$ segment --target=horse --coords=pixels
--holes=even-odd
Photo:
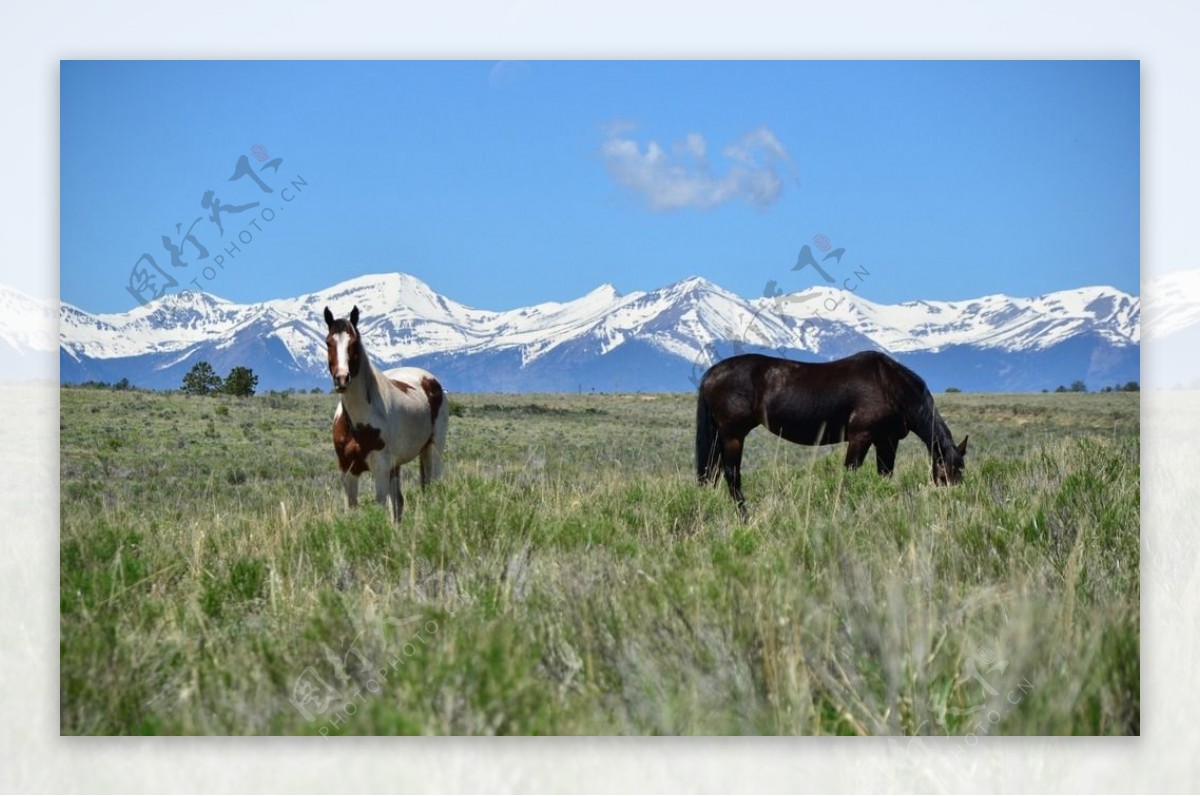
[[[404,505],[400,477],[400,466],[419,456],[421,489],[440,476],[448,421],[448,399],[439,381],[426,370],[409,366],[381,372],[371,361],[363,344],[359,328],[359,309],[354,306],[348,319],[335,319],[328,306],[324,311],[328,365],[335,390],[341,397],[334,414],[332,431],[334,446],[348,507],[353,510],[357,505],[359,475],[368,470],[374,474],[377,502],[385,507],[391,498],[393,522],[400,523]]]
[[[706,371],[699,385],[696,419],[696,460],[698,481],[703,485],[716,485],[722,473],[743,518],[748,514],[741,486],[741,465],[745,436],[759,424],[791,443],[816,446],[848,442],[844,464],[851,470],[861,466],[871,446],[875,446],[877,471],[887,477],[893,472],[898,442],[912,430],[930,450],[933,482],[938,485],[958,484],[962,479],[968,436],[956,445],[924,382],[916,373],[881,352],[865,351],[827,363],[805,363],[757,354],[745,354],[722,360]]]

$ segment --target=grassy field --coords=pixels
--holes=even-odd
[[[1123,734],[1139,732],[1139,434],[1137,394],[951,395],[935,397],[956,438],[971,434],[964,485],[932,488],[927,453],[915,436],[902,441],[895,478],[842,469],[843,446],[801,449],[757,430],[748,438],[744,484],[752,515],[743,525],[725,491],[700,489],[693,476],[694,395],[453,395],[446,478],[424,494],[417,488],[415,464],[405,468],[406,515],[398,529],[376,505],[345,510],[328,430],[336,398],[328,395],[269,395],[242,399],[69,389],[61,391],[61,732],[73,734]]]

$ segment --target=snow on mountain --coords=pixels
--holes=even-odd
[[[1140,326],[1140,299],[1110,287],[1087,287],[1028,298],[993,295],[966,301],[914,301],[893,305],[877,304],[851,292],[825,287],[773,298],[744,299],[698,276],[657,289],[623,295],[606,284],[577,299],[496,312],[469,307],[442,296],[411,274],[389,273],[361,276],[309,294],[244,305],[201,293],[186,303],[175,294],[126,313],[94,315],[64,302],[60,314],[62,381],[105,377],[116,381],[115,368],[136,384],[174,388],[190,364],[205,358],[220,369],[225,363],[246,364],[259,373],[261,387],[320,385],[326,380],[323,309],[328,305],[340,318],[358,305],[369,354],[378,365],[423,364],[456,373],[459,389],[572,389],[591,383],[599,372],[630,389],[686,389],[689,374],[736,350],[755,350],[808,359],[829,359],[869,347],[887,351],[901,358],[940,354],[942,363],[975,357],[980,384],[988,384],[990,368],[1003,376],[996,387],[1027,389],[1062,375],[1022,373],[1022,360],[1034,369],[1052,361],[1057,371],[1068,348],[1080,362],[1079,374],[1108,379],[1110,371],[1136,380]],[[1096,354],[1100,349],[1117,351],[1116,357]]]
[[[58,312],[57,302],[49,302],[33,298],[15,289],[0,285],[0,380],[9,381],[51,380],[55,378],[52,358],[56,340],[54,333]]]
[[[1151,346],[1144,360],[1145,383],[1153,387],[1200,387],[1200,359],[1195,355],[1200,348],[1200,270],[1193,269],[1168,273],[1145,281],[1143,287],[1145,306],[1145,335]]]
[[[52,352],[56,344],[52,332],[58,312],[57,304],[35,299],[15,289],[0,285],[0,343],[17,352]]]
[[[1169,273],[1147,281],[1144,286],[1144,296],[1148,339],[1158,340],[1200,324],[1200,269]]]
[[[184,301],[176,294],[168,296],[150,306],[135,308],[127,313],[93,315],[66,302],[62,302],[59,320],[61,346],[73,357],[108,358],[178,350],[187,346],[219,339],[230,334],[254,316],[265,310],[260,306],[243,307],[208,294],[196,293],[191,301]]]
[[[968,345],[1012,351],[1047,349],[1083,332],[1094,331],[1117,346],[1139,343],[1139,300],[1112,287],[1089,287],[1052,293],[1034,298],[1017,298],[996,294],[966,301],[912,301],[894,305],[880,305],[836,289],[820,287],[812,289],[818,300],[794,306],[813,308],[820,316],[853,327],[889,352],[934,351],[951,346]]]

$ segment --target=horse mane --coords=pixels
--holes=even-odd
[[[386,381],[386,377],[383,371],[376,367],[364,344],[363,344],[361,334],[358,338],[359,352],[361,359],[360,367],[364,370],[368,377],[365,382],[366,390],[365,394],[368,404],[372,403],[372,392],[377,396],[383,396]]]
[[[904,393],[898,406],[908,427],[924,442],[932,454],[939,456],[953,447],[953,441],[948,427],[936,407],[932,395],[923,379],[913,371],[901,363],[889,358],[893,372],[904,384]]]
[[[330,328],[331,333],[352,332],[355,338],[355,344],[358,348],[360,372],[367,377],[363,379],[364,391],[364,396],[368,404],[372,404],[372,393],[382,394],[381,380],[383,376],[382,371],[375,367],[371,357],[363,341],[362,335],[355,326],[345,319],[337,319]]]

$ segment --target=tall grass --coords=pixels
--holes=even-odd
[[[691,463],[693,395],[455,396],[445,479],[423,494],[406,471],[406,515],[397,528],[376,505],[346,511],[330,448],[330,396],[270,396],[242,399],[62,390],[61,727],[65,734],[795,734],[1121,734],[1139,732],[1138,396],[1134,395],[944,396],[937,403],[958,438],[970,432],[967,479],[955,489],[930,486],[928,454],[914,437],[902,441],[895,478],[841,468],[841,447],[803,449],[756,430],[748,442],[744,483],[752,515],[742,524],[725,492],[696,487]]]

